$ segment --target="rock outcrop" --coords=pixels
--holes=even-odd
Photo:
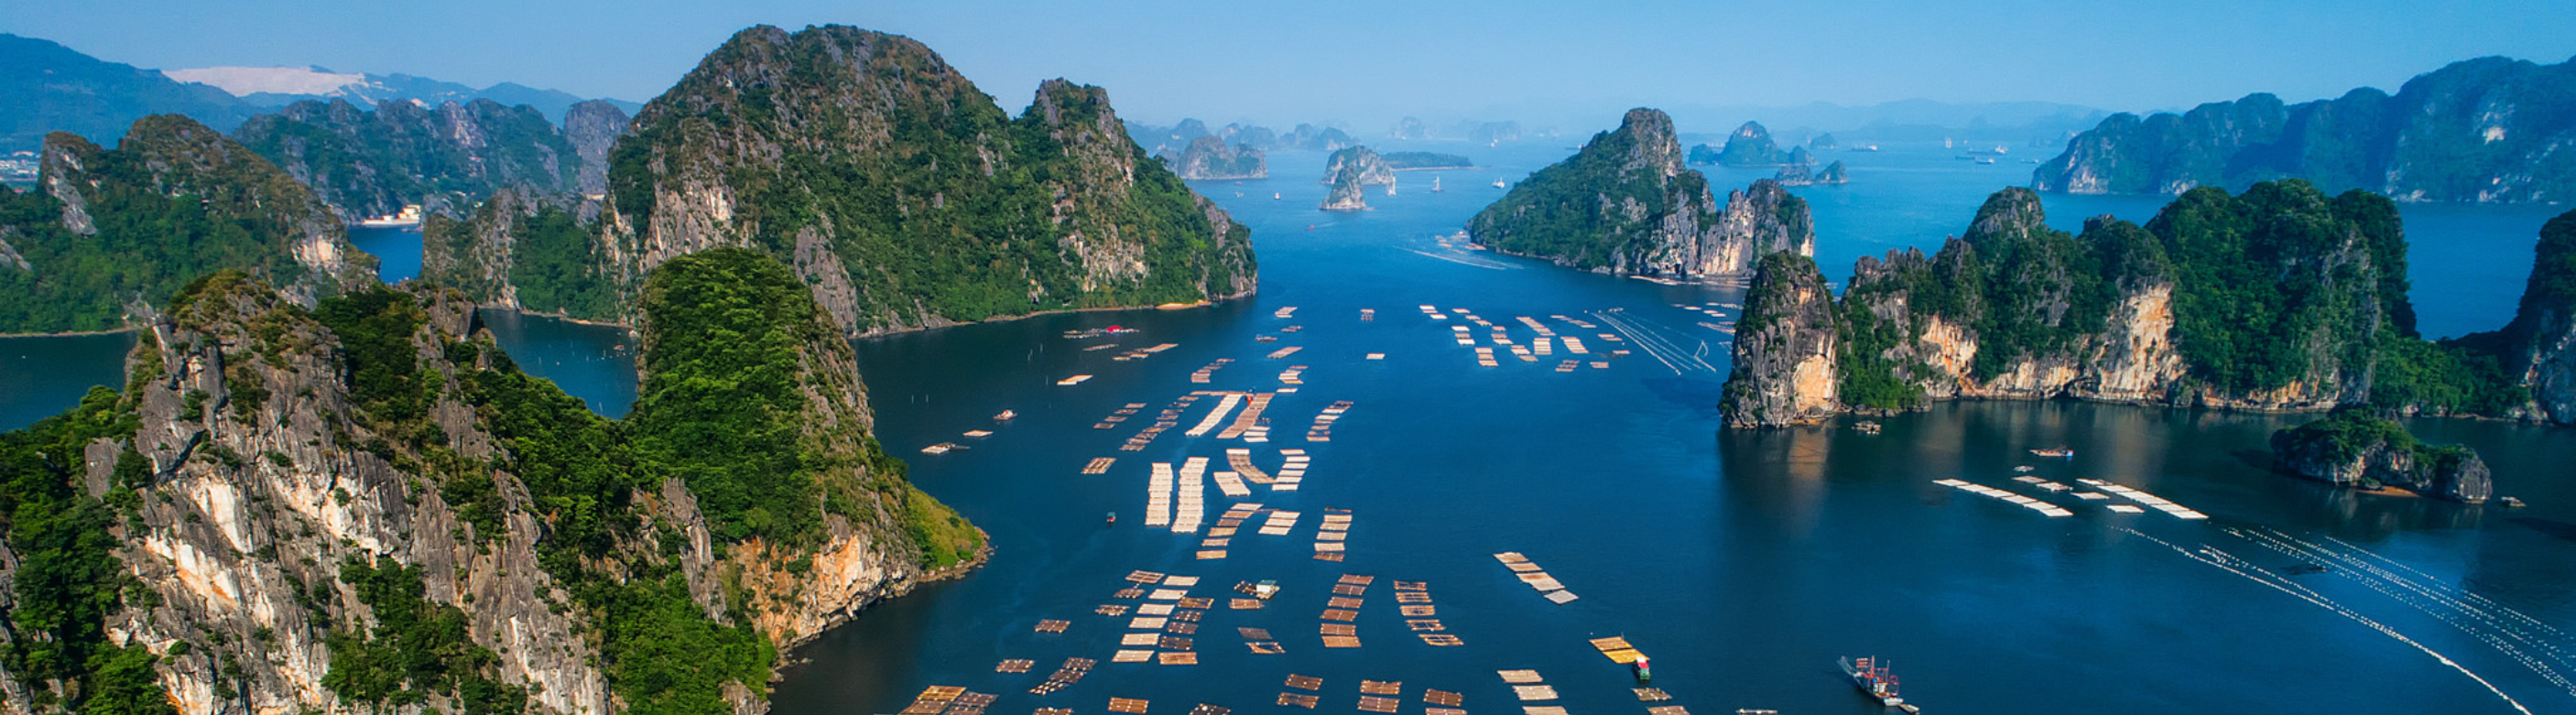
[[[1834,296],[1812,258],[1789,252],[1776,252],[1761,258],[1753,286],[1746,295],[1744,313],[1737,325],[1733,364],[1719,406],[1724,425],[1733,428],[1777,427],[1818,422],[1842,410],[1837,394],[1842,373],[1837,366],[1840,350]]]
[[[1349,161],[1337,164],[1328,178],[1329,188],[1326,196],[1319,206],[1320,211],[1364,211],[1369,209],[1365,201],[1367,170],[1361,161]]]
[[[347,243],[344,226],[313,193],[279,168],[218,132],[179,115],[154,115],[135,122],[116,149],[103,148],[69,132],[50,135],[42,151],[39,185],[26,193],[0,190],[0,236],[14,260],[0,260],[0,333],[111,330],[141,322],[191,280],[222,269],[257,271],[276,278],[290,298],[306,305],[351,286],[375,283],[376,260]]]
[[[1223,138],[1211,135],[1199,137],[1191,142],[1172,164],[1173,170],[1180,178],[1195,180],[1250,179],[1267,178],[1266,157],[1262,150],[1249,144],[1228,146]]]
[[[1794,160],[1792,152],[1781,148],[1761,124],[1748,121],[1730,134],[1722,149],[1714,149],[1704,146],[1694,148],[1690,158],[1694,163],[1712,163],[1732,167],[1759,167],[1798,163],[1806,163]]]
[[[1421,140],[1431,138],[1430,131],[1426,122],[1418,117],[1406,116],[1400,119],[1390,132],[1391,137],[1398,140]]]
[[[1337,184],[1348,173],[1356,183],[1366,185],[1386,185],[1395,183],[1394,169],[1375,151],[1365,146],[1352,146],[1334,152],[1328,157],[1322,183]]]
[[[2534,265],[2514,319],[2499,333],[2465,337],[2461,342],[2488,347],[2500,355],[2507,375],[2528,389],[2532,412],[2561,424],[2576,424],[2576,210],[2549,220],[2539,236]]]
[[[0,673],[14,711],[50,701],[70,712],[268,713],[377,711],[597,715],[640,709],[760,713],[779,650],[977,554],[981,535],[901,479],[900,464],[877,448],[848,345],[789,272],[764,255],[734,251],[673,261],[655,279],[689,295],[649,292],[644,403],[624,430],[543,380],[520,373],[475,321],[475,306],[450,289],[366,289],[305,309],[240,272],[219,272],[182,293],[139,340],[124,392],[100,388],[71,413],[0,443],[15,512],[0,570],[19,595],[92,603],[43,622],[12,619],[9,637],[81,649],[39,670]],[[688,412],[696,459],[671,457],[674,429],[653,410]],[[759,494],[769,529],[745,529],[743,493]],[[741,462],[763,465],[753,488],[723,482]],[[768,411],[767,424],[722,424],[747,410]],[[700,374],[714,364],[756,366],[741,373]],[[68,540],[47,534],[64,527],[95,535]]]
[[[1761,255],[1784,250],[1812,256],[1814,236],[1808,205],[1764,179],[1718,203],[1700,172],[1686,168],[1669,117],[1656,109],[1631,109],[1618,130],[1599,134],[1573,157],[1531,175],[1472,219],[1467,228],[1472,239],[1499,252],[1547,258],[1563,265],[1601,272],[1689,278],[1751,272]]]
[[[2372,404],[2414,414],[2560,420],[2528,397],[2549,394],[2549,370],[2512,368],[2546,364],[2537,351],[2514,351],[2554,343],[2511,336],[2548,334],[2548,329],[2506,331],[2437,344],[2417,338],[2405,289],[2405,248],[2393,202],[2358,191],[2330,198],[2296,181],[2258,185],[2239,197],[2208,188],[2188,192],[2143,227],[2106,217],[2089,221],[2080,236],[2049,228],[2036,193],[2015,187],[1990,196],[1963,238],[1951,238],[1932,256],[1910,248],[1861,259],[1839,305],[1841,387],[1830,395],[1857,410],[1907,409],[1943,399],[2074,399],[2259,411],[2317,411]],[[1774,349],[1770,343],[1739,341],[1737,349]],[[2247,306],[2300,306],[2299,311],[2247,310]],[[1822,394],[1774,398],[1821,400]]]
[[[908,38],[839,26],[814,27],[793,33],[762,25],[738,33],[642,112],[610,152],[607,200],[587,253],[600,268],[597,280],[566,290],[586,297],[567,314],[591,320],[630,321],[644,275],[676,256],[727,246],[759,246],[791,265],[847,334],[865,335],[1061,309],[1187,303],[1248,296],[1258,284],[1248,231],[1139,149],[1110,107],[1106,91],[1059,80],[1044,83],[1015,120],[928,48]],[[527,283],[517,280],[520,301],[528,302]],[[969,254],[988,257],[966,262],[944,258]]]
[[[2475,450],[2459,445],[2440,446],[2421,444],[2392,419],[2371,414],[2366,410],[2344,410],[2315,421],[2274,432],[2270,440],[2276,470],[2337,485],[2367,488],[2395,487],[2465,503],[2481,504],[2493,495],[2491,472]]]
[[[255,116],[235,131],[234,138],[286,169],[336,210],[344,222],[395,213],[406,205],[422,205],[427,212],[460,215],[496,190],[521,186],[541,191],[596,193],[604,183],[608,144],[625,128],[624,113],[604,101],[578,104],[561,131],[540,112],[524,105],[513,107],[482,99],[430,107],[411,102],[384,102],[371,111],[338,99],[292,103],[277,113]],[[585,191],[585,178],[595,182]]]
[[[1811,169],[1810,165],[1802,163],[1794,163],[1781,167],[1773,180],[1784,186],[1839,185],[1849,183],[1846,166],[1838,160],[1819,170]]]
[[[2360,188],[2403,200],[2501,202],[2564,202],[2576,197],[2576,163],[2566,160],[2566,147],[2576,144],[2576,112],[2563,99],[2576,93],[2576,59],[2551,66],[2491,56],[2459,62],[2409,80],[2394,96],[2369,88],[2356,89],[2338,98],[2287,105],[2271,94],[2254,94],[2235,101],[2204,104],[2183,114],[2116,114],[2066,143],[2066,151],[2034,170],[2034,188],[2073,193],[2178,193],[2201,185],[2239,190],[2260,181],[2302,177],[2331,192]]]
[[[592,248],[591,234],[602,206],[599,201],[578,196],[523,188],[502,190],[490,195],[469,219],[459,220],[440,215],[426,217],[423,227],[422,275],[488,306],[555,315],[595,314],[606,308],[595,304],[611,297],[597,292],[606,267]]]
[[[1358,141],[1339,128],[1300,123],[1289,132],[1279,137],[1280,148],[1308,151],[1320,151],[1329,152],[1360,145]]]
[[[1840,148],[1838,142],[1832,134],[1824,133],[1816,136],[1807,144],[1811,148],[1817,150],[1831,150]]]

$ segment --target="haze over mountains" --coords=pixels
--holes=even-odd
[[[562,91],[528,87],[506,82],[479,89],[448,82],[402,74],[338,73],[311,67],[219,67],[158,71],[93,57],[48,40],[0,33],[0,154],[37,149],[48,131],[70,131],[96,142],[114,143],[136,119],[153,114],[183,114],[220,131],[229,132],[252,116],[307,99],[343,99],[364,108],[395,99],[413,99],[431,105],[488,98],[506,106],[529,105],[559,123],[570,106],[585,99]],[[610,100],[631,114],[640,103]]]

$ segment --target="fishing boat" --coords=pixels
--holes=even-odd
[[[1440,184],[1440,177],[1434,177],[1433,183],[1430,189],[1430,191],[1437,193],[1443,191]]]
[[[1883,706],[1899,708],[1909,713],[1919,712],[1918,708],[1905,703],[1899,692],[1897,678],[1891,674],[1883,660],[1870,657],[1861,657],[1857,662],[1846,656],[1839,661],[1844,672],[1863,693],[1879,701]]]
[[[1013,419],[1017,416],[1015,411],[1007,409],[998,414],[993,418],[998,421],[1008,421]]]
[[[2030,449],[2029,452],[2035,456],[2059,458],[2072,458],[2075,453],[2071,448],[2060,447],[2056,448]]]
[[[1506,181],[1502,179],[1498,179],[1492,183],[1493,187],[1499,189],[1507,188],[1508,185]]]
[[[1854,425],[1855,429],[1865,434],[1879,434],[1883,428],[1880,424],[1873,421],[1861,421]]]

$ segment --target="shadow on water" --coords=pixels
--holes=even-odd
[[[2514,518],[2507,521],[2561,540],[2576,542],[2576,523],[2572,523],[2542,518]]]

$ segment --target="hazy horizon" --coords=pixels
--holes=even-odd
[[[668,2],[547,5],[471,0],[440,5],[433,19],[392,7],[155,0],[109,0],[98,3],[15,7],[0,31],[52,40],[101,59],[158,70],[221,66],[318,66],[341,72],[414,75],[481,87],[503,82],[632,101],[649,101],[730,36],[751,25],[843,24],[913,37],[930,46],[1006,109],[1017,112],[1040,81],[1056,77],[1107,87],[1122,117],[1144,123],[1253,121],[1280,127],[1333,119],[1374,135],[1397,117],[1515,119],[1534,129],[1558,123],[1569,134],[1612,125],[1627,106],[1661,106],[1686,119],[1754,108],[1855,107],[1915,99],[1954,104],[2018,102],[2069,104],[2109,111],[2159,112],[2266,91],[2293,102],[2337,96],[2363,85],[2394,92],[2407,79],[2458,60],[2498,55],[2553,65],[2576,54],[2576,14],[2559,3],[2518,0],[2471,8],[2392,2],[2293,2],[2249,8],[2209,0],[2080,8],[2022,1],[1944,8],[1873,2],[1839,7],[1642,3],[1613,8],[1446,2],[1383,7],[1325,2],[1296,10],[1139,2],[1080,7],[1004,2],[852,4],[778,0],[700,7]]]

